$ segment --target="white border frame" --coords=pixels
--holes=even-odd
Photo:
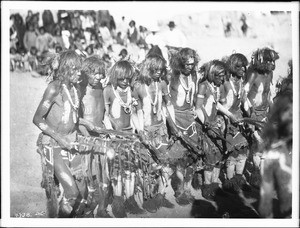
[[[299,34],[299,2],[253,2],[249,3],[237,2],[230,3],[224,2],[131,2],[52,2],[26,1],[18,2],[16,1],[1,1],[1,21],[2,41],[1,45],[2,49],[1,54],[2,59],[1,72],[2,78],[1,89],[2,101],[1,99],[2,113],[1,124],[2,128],[1,149],[1,181],[2,179],[1,205],[2,213],[1,226],[7,227],[11,226],[20,227],[39,227],[43,226],[47,227],[60,226],[85,227],[85,226],[94,227],[104,226],[105,227],[117,226],[130,227],[136,226],[153,227],[159,226],[160,227],[170,226],[179,227],[199,227],[203,226],[208,227],[216,226],[231,227],[253,226],[268,227],[298,227],[299,223],[299,143],[297,139],[299,135]],[[10,144],[9,129],[10,117],[9,106],[10,108],[9,78],[10,74],[8,60],[9,44],[9,9],[30,9],[34,10],[39,9],[78,9],[83,10],[93,9],[98,5],[103,9],[113,10],[118,9],[129,11],[134,9],[146,7],[148,11],[159,12],[163,13],[172,9],[180,9],[183,11],[194,11],[196,6],[202,11],[219,11],[230,10],[265,11],[292,11],[292,15],[293,37],[292,41],[293,51],[294,98],[293,115],[294,124],[293,135],[295,138],[293,141],[293,146],[295,153],[293,153],[293,206],[292,219],[229,219],[225,221],[221,219],[150,219],[146,218],[138,219],[133,219],[129,218],[123,219],[78,219],[75,221],[72,219],[54,219],[10,218]],[[155,8],[160,4],[159,9]]]

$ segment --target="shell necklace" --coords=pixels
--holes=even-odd
[[[65,92],[67,96],[68,100],[71,105],[71,106],[75,112],[73,112],[73,119],[75,124],[77,119],[77,114],[79,113],[77,113],[79,106],[79,99],[78,94],[76,89],[73,84],[72,87],[74,93],[75,101],[75,105],[73,102],[69,91],[66,85],[64,84],[62,84],[63,89]]]
[[[153,107],[153,113],[155,114],[157,113],[157,109],[156,107],[158,100],[158,82],[155,82],[155,97],[154,101],[153,101],[151,96],[149,92],[149,88],[145,83],[146,92],[148,97],[150,98],[152,107]]]
[[[241,96],[241,90],[242,84],[242,80],[239,80],[239,91],[237,92],[233,83],[233,79],[231,77],[229,81],[230,82],[234,95],[237,96],[238,100]]]
[[[218,102],[220,98],[220,94],[219,87],[216,87],[216,90],[215,87],[216,86],[214,86],[210,83],[207,81],[208,86],[210,91],[212,94],[214,98],[216,104]]]
[[[188,86],[186,83],[183,77],[185,77],[181,74],[179,78],[181,86],[184,88],[186,95],[186,101],[188,104],[191,103],[190,98],[190,92],[193,87],[193,84],[191,75],[188,76]]]
[[[128,87],[125,89],[124,90],[118,87],[117,86],[117,90],[114,89],[114,87],[112,87],[114,95],[115,95],[119,103],[123,108],[125,113],[128,114],[130,114],[132,111],[131,103],[132,103],[131,95],[131,91],[129,87]],[[122,99],[119,94],[119,92],[127,93],[127,102],[125,103]]]

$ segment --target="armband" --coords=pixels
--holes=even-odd
[[[247,94],[249,92],[250,88],[250,87],[249,83],[246,83],[245,87],[244,85],[244,90]]]
[[[206,96],[199,94],[197,94],[197,97],[200,98],[204,98]]]

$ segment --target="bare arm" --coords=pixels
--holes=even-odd
[[[58,94],[60,89],[58,84],[52,83],[54,84],[49,84],[49,85],[44,93],[43,97],[37,109],[33,119],[33,122],[42,132],[51,137],[56,141],[57,141],[62,148],[66,148],[70,150],[72,148],[71,144],[67,140],[67,139],[50,127],[45,119],[46,115],[50,111],[51,107],[54,102],[55,98]]]
[[[234,115],[233,113],[232,113],[228,110],[221,104],[218,102],[216,108],[221,112],[230,118],[232,122],[236,122],[238,121]]]
[[[206,86],[202,84],[200,84],[199,87],[196,101],[195,106],[195,112],[197,116],[203,125],[206,121],[207,121],[208,117],[204,107],[204,101],[206,90]]]
[[[134,120],[139,122],[138,124],[140,129],[137,131],[143,131],[144,129],[144,114],[142,108],[142,99],[143,99],[140,93],[139,92],[139,88],[140,88],[139,86],[135,86],[134,89],[133,97],[134,95],[134,97],[137,101],[136,113],[136,117],[133,117],[138,119],[136,120]]]
[[[257,76],[251,69],[248,73],[247,71],[247,78],[246,83],[243,88],[242,93],[242,100],[244,100],[245,101],[249,92],[251,89]]]

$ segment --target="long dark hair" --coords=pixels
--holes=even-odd
[[[155,54],[149,54],[151,55],[147,55],[146,59],[140,64],[140,72],[138,80],[141,81],[141,82],[149,85],[151,83],[152,79],[151,75],[153,75],[157,69],[161,69],[161,78],[165,76],[167,72],[166,67],[166,61],[162,56]]]
[[[129,61],[125,60],[120,60],[113,65],[108,74],[109,78],[109,84],[110,84],[115,88],[117,88],[117,80],[120,79],[125,78],[129,78],[130,80],[131,81],[134,75],[135,71],[134,67],[131,65]]]

